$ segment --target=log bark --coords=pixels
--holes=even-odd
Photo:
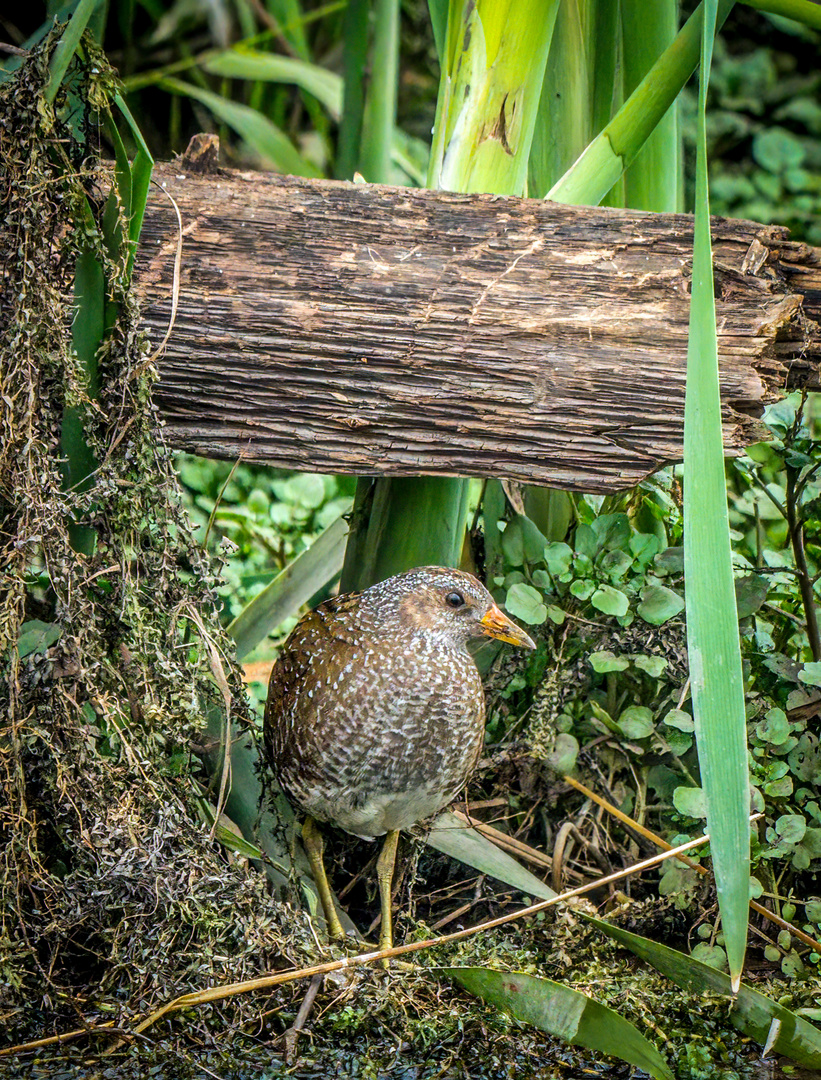
[[[632,485],[662,464],[681,459],[692,240],[691,217],[563,206],[540,201],[305,180],[253,173],[194,175],[168,164],[156,174],[181,210],[183,242],[178,311],[162,360],[156,396],[172,446],[204,455],[268,462],[287,469],[378,475],[430,474],[492,476],[605,493]],[[821,250],[790,242],[784,229],[714,218],[717,309],[726,448],[731,453],[760,438],[761,408],[789,388],[817,384],[821,345]],[[137,266],[145,323],[155,344],[164,336],[171,316],[177,219],[169,200],[155,189],[149,202]]]

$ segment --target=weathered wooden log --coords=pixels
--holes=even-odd
[[[542,201],[301,180],[290,177],[232,172],[201,176],[167,164],[156,175],[180,207],[184,226],[178,314],[161,364],[157,398],[172,446],[211,456],[265,461],[292,469],[382,475],[442,474],[495,476],[602,492],[630,486],[663,463],[681,458],[692,236],[691,217],[560,206]],[[786,230],[737,221],[713,220],[721,376],[727,449],[730,453],[759,438],[755,416],[787,387],[817,383],[821,344],[821,251],[788,241]],[[169,326],[177,220],[169,199],[156,191],[149,200],[138,267],[145,322],[156,344]]]

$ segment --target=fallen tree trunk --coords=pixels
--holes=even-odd
[[[692,242],[691,217],[563,206],[540,201],[302,180],[255,173],[191,174],[176,165],[159,166],[157,176],[180,207],[184,226],[177,320],[161,362],[157,398],[172,446],[208,456],[266,461],[288,469],[390,475],[437,474],[493,476],[602,492],[630,486],[664,463],[681,458]],[[714,218],[717,311],[726,447],[730,453],[760,438],[755,416],[786,388],[817,384],[821,342],[821,251],[790,242],[784,229]],[[149,202],[137,270],[146,324],[155,343],[163,337],[171,316],[174,255],[178,237],[176,214],[166,197],[155,190]]]

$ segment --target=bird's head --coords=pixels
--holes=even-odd
[[[373,586],[362,594],[362,600],[380,606],[388,621],[413,632],[439,638],[450,646],[465,646],[470,639],[488,636],[523,648],[536,649],[533,640],[497,606],[488,590],[473,575],[457,570],[437,566],[417,568],[395,576]]]

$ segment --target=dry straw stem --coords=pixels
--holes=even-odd
[[[565,774],[563,780],[600,806],[610,814],[628,825],[641,835],[666,852],[673,850],[666,841],[624,813],[615,806],[578,781]],[[786,930],[812,949],[821,952],[821,942],[817,940],[757,902],[751,899],[750,906],[753,910],[782,929]],[[702,876],[708,876],[709,870],[682,854],[678,854],[677,858]]]
[[[558,904],[660,864],[670,858],[678,857],[684,852],[709,842],[709,835],[705,834],[684,844],[609,875],[595,880],[547,900],[536,903],[514,912],[447,935],[381,950],[360,954],[321,964],[185,994],[174,999],[151,1014],[130,1030],[129,1037],[139,1035],[167,1014],[254,991],[266,990],[285,983],[371,963],[453,943],[538,913]],[[52,1044],[74,1040],[88,1034],[100,1033],[104,1025],[90,1026],[0,1050],[0,1057],[13,1055]],[[111,1053],[123,1045],[125,1039],[121,1039],[106,1052]],[[750,821],[756,820],[762,815],[754,815]]]

